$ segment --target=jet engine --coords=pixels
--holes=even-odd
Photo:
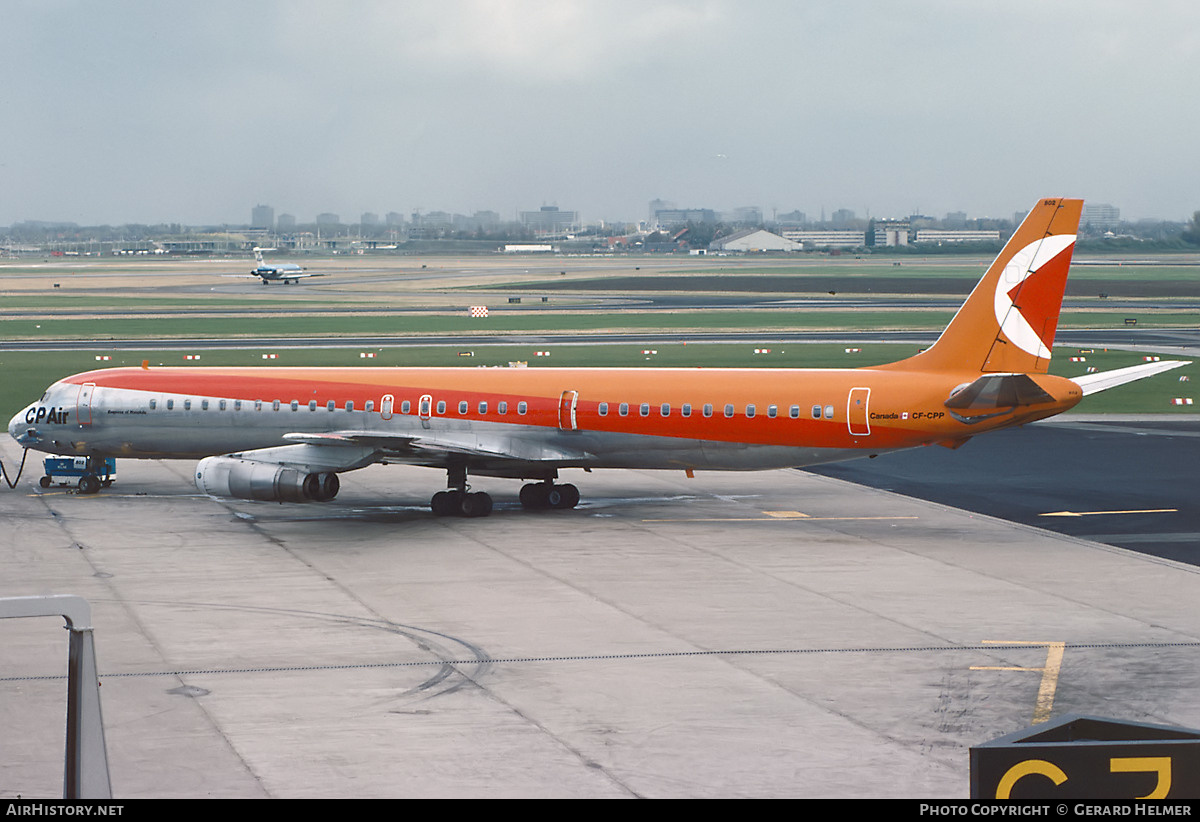
[[[307,473],[276,463],[254,461],[230,457],[208,457],[199,462],[196,469],[195,482],[198,489],[205,494],[251,500],[286,502],[326,501],[335,498],[341,485],[336,472]]]

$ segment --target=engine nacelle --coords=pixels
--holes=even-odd
[[[286,502],[326,501],[335,497],[340,487],[340,482],[336,473],[306,473],[280,464],[227,457],[208,457],[199,462],[196,469],[195,482],[198,489],[205,494],[251,500]]]

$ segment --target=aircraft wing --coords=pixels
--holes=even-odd
[[[264,277],[280,279],[294,279],[329,276],[328,272],[318,272],[310,273],[297,271],[296,273],[285,272],[268,271],[264,273],[252,272],[244,274],[236,273],[224,273],[219,275],[223,277],[242,278],[253,278],[260,279]]]
[[[465,457],[469,461],[492,463],[496,462],[533,463],[574,461],[592,456],[584,450],[552,445],[538,439],[512,435],[481,434],[468,431],[433,431],[409,434],[391,434],[369,431],[344,431],[325,434],[293,433],[284,435],[284,439],[318,448],[360,448],[372,450],[378,458],[372,461],[409,462],[420,464],[440,464],[453,457]],[[264,451],[246,453],[256,455]]]
[[[298,444],[251,450],[223,455],[229,458],[286,467],[305,473],[336,472],[358,469],[379,461],[381,457],[378,449],[369,445],[344,442],[332,442],[316,444],[306,442]]]
[[[1069,378],[1081,388],[1086,396],[1183,366],[1190,364],[1190,361],[1175,361],[1167,360],[1136,365],[1104,372],[1083,375]]]

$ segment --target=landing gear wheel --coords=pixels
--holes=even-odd
[[[466,517],[481,517],[488,516],[491,512],[493,508],[493,500],[487,493],[481,492],[463,494],[461,504],[461,514]]]
[[[493,509],[493,501],[490,495],[484,492],[469,493],[456,490],[448,490],[436,493],[431,500],[431,509],[435,516],[460,516],[472,518],[489,516]]]
[[[435,516],[452,516],[461,513],[461,492],[451,491],[442,491],[433,495],[431,502],[431,510]]]
[[[527,484],[522,486],[519,495],[519,499],[523,507],[529,510],[535,510],[545,506],[539,504],[542,486],[541,484]]]
[[[519,498],[523,506],[528,510],[560,509],[559,510],[574,508],[581,498],[578,489],[572,484],[531,483],[522,487]]]
[[[580,500],[580,493],[577,487],[572,484],[564,484],[556,487],[560,488],[561,496],[561,503],[558,507],[564,509],[570,509],[576,507]]]

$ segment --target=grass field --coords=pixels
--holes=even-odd
[[[227,261],[98,262],[84,266],[0,266],[0,338],[75,341],[80,348],[69,352],[0,352],[0,413],[9,416],[34,399],[56,378],[98,367],[141,364],[184,365],[183,352],[156,350],[151,340],[180,337],[245,339],[253,347],[253,337],[462,334],[598,332],[843,330],[855,336],[877,330],[941,330],[954,312],[927,308],[800,308],[745,310],[740,308],[673,311],[632,309],[572,310],[563,307],[573,289],[636,282],[639,297],[655,291],[678,294],[688,278],[705,278],[705,287],[784,298],[792,296],[790,278],[873,278],[894,288],[915,278],[959,278],[968,288],[989,261],[977,256],[862,260],[814,256],[801,259],[722,258],[709,266],[688,258],[446,258],[337,261],[345,269],[313,288],[260,287],[220,278],[213,272],[238,269]],[[755,354],[753,344],[658,344],[650,355],[637,345],[490,346],[481,341],[464,357],[461,349],[435,346],[375,349],[373,360],[362,359],[358,348],[276,350],[275,365],[500,365],[525,360],[530,366],[827,367],[870,365],[900,359],[916,352],[906,345],[863,345],[860,353],[847,354],[843,345],[775,345],[769,354]],[[1200,366],[1190,366],[1089,398],[1077,409],[1082,412],[1198,413],[1200,406],[1172,406],[1200,376]],[[1121,328],[1133,316],[1140,327],[1200,327],[1200,303],[1183,297],[1179,308],[1111,309],[1101,299],[1063,313],[1060,328]],[[1200,265],[1081,266],[1072,276],[1152,283],[1167,297],[1182,282],[1184,292],[1200,281]],[[1087,364],[1069,362],[1076,350],[1056,350],[1053,373],[1075,377],[1090,365],[1104,371],[1141,362],[1141,355],[1118,351],[1087,353]],[[201,351],[201,365],[265,365],[262,348]],[[520,284],[554,295],[550,304],[503,305],[497,295]],[[486,300],[496,308],[487,319],[469,318],[465,309],[478,288],[494,292]],[[147,339],[145,351],[117,352],[104,348],[110,339]],[[463,307],[437,310],[420,307],[431,303]],[[917,299],[925,292],[915,288],[899,292]],[[152,317],[155,311],[194,313]],[[75,317],[54,316],[55,311],[74,311]],[[550,350],[551,357],[536,357],[536,350]]]
[[[87,340],[189,337],[233,338],[258,336],[422,334],[475,332],[480,334],[552,332],[686,330],[702,331],[759,329],[872,331],[942,329],[954,314],[951,310],[919,308],[875,311],[849,308],[840,310],[713,310],[669,312],[654,311],[494,312],[489,318],[471,318],[463,311],[452,313],[416,313],[402,312],[365,315],[116,317],[28,318],[0,319],[0,338],[14,340]],[[1086,311],[1064,311],[1058,324],[1064,328],[1122,328],[1129,317],[1136,318],[1140,327],[1200,326],[1200,309],[1110,310],[1099,308]]]

